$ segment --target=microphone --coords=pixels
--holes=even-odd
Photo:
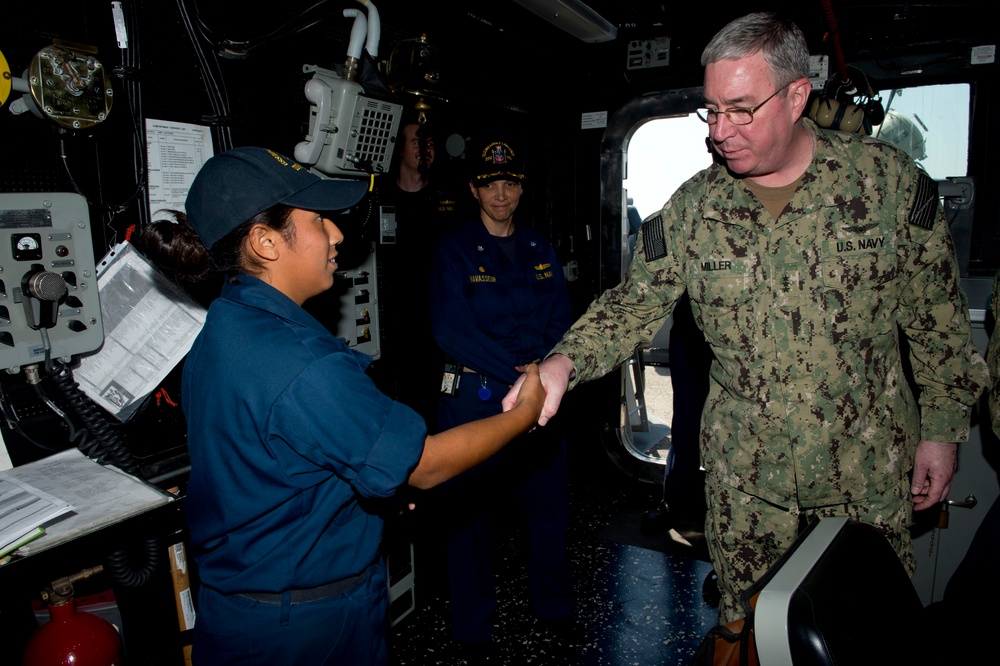
[[[47,271],[40,271],[42,272],[29,273],[27,283],[24,292],[40,300],[51,301],[57,301],[68,292],[68,287],[63,277],[57,274]]]
[[[34,330],[54,327],[58,316],[58,308],[59,302],[68,292],[68,287],[63,277],[55,273],[42,270],[35,270],[26,274],[22,280],[23,300],[28,326]]]

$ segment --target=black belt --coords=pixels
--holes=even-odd
[[[370,566],[360,573],[350,577],[312,588],[294,590],[290,590],[290,603],[294,604],[320,600],[339,595],[354,588],[367,577]],[[280,604],[285,593],[267,593],[247,592],[240,595],[262,603]]]

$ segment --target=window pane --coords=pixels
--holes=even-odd
[[[966,84],[950,84],[879,91],[886,112],[886,118],[882,125],[873,127],[872,135],[906,150],[935,179],[967,176],[970,94],[970,86]]]
[[[658,211],[680,185],[696,173],[712,163],[705,141],[708,134],[708,126],[693,113],[685,116],[654,119],[640,126],[629,141],[627,159],[627,175],[623,185],[642,219]]]

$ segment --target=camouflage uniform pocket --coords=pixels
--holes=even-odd
[[[753,301],[754,291],[750,286],[750,277],[743,272],[729,272],[722,274],[703,272],[693,279],[689,287],[693,310],[697,319],[703,322],[706,338],[714,348],[749,349],[755,346],[756,317]]]
[[[843,254],[823,259],[821,265],[823,285],[822,292],[818,301],[824,320],[829,328],[830,337],[834,344],[846,340],[869,339],[892,331],[893,309],[896,299],[888,296],[890,292],[895,292],[894,282],[898,272],[895,252]]]

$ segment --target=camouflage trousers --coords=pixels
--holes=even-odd
[[[917,566],[908,529],[912,521],[912,506],[908,488],[898,488],[895,492],[866,499],[862,502],[807,508],[778,506],[720,483],[709,474],[706,483],[706,497],[708,509],[706,520],[706,536],[710,557],[717,574],[720,595],[719,623],[723,624],[747,616],[739,596],[772,566],[814,517],[846,516],[877,527],[888,540],[911,576]]]

